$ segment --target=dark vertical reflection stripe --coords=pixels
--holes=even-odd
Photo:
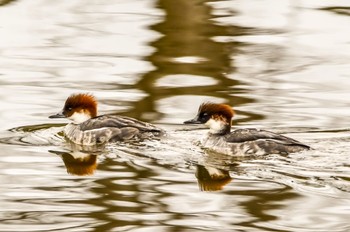
[[[155,104],[158,100],[172,96],[189,95],[197,95],[218,97],[226,100],[230,105],[237,106],[244,104],[254,102],[251,98],[235,95],[241,91],[237,86],[241,83],[236,80],[228,78],[226,74],[235,72],[235,67],[231,57],[242,44],[235,42],[217,42],[212,38],[215,36],[227,36],[242,35],[248,33],[248,28],[228,25],[219,25],[214,23],[212,12],[213,10],[208,1],[193,1],[181,0],[177,1],[167,0],[159,0],[156,6],[165,12],[164,20],[149,28],[163,35],[149,45],[156,49],[154,53],[144,59],[148,61],[155,67],[155,70],[145,73],[135,87],[145,92],[148,96],[139,101],[134,103],[133,109],[125,114],[137,118],[142,118],[142,114],[146,112],[156,113],[158,119],[162,116],[157,111]],[[193,75],[194,81],[197,76],[206,76],[217,80],[217,85],[201,86],[200,80],[197,86],[168,88],[155,86],[156,81],[168,75],[174,75],[181,74]],[[197,62],[174,62],[175,59],[180,57],[195,57],[201,60]],[[259,115],[250,115],[248,117],[261,118]]]

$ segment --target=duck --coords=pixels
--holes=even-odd
[[[49,118],[66,118],[72,121],[66,125],[63,130],[65,136],[69,141],[80,145],[89,146],[121,141],[125,142],[130,141],[159,138],[165,134],[164,130],[152,124],[135,119],[130,117],[117,115],[97,115],[97,107],[98,103],[93,94],[87,93],[77,93],[69,96],[66,100],[62,109],[59,113],[49,116]]]
[[[209,102],[204,102],[199,106],[197,114],[193,119],[185,121],[184,124],[203,124],[209,128],[209,132],[204,137],[198,141],[198,145],[207,150],[223,154],[240,156],[253,155],[280,154],[286,154],[304,151],[310,149],[310,146],[289,137],[266,130],[253,128],[244,128],[232,130],[232,119],[235,113],[232,107],[226,104]]]

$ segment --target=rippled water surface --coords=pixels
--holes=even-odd
[[[350,231],[350,133],[349,129],[350,77],[350,1],[332,0],[302,0],[298,1],[276,0],[255,1],[251,0],[217,1],[159,0],[77,1],[9,0],[0,3],[0,231],[262,231]],[[285,156],[271,154],[263,157],[229,157],[222,155],[205,153],[192,143],[206,132],[202,128],[185,126],[181,123],[195,114],[199,103],[208,100],[228,103],[236,109],[235,127],[259,127],[286,134],[312,146],[313,150]],[[67,96],[75,92],[92,92],[99,100],[99,113],[117,113],[153,123],[169,131],[163,140],[116,144],[88,149],[74,146],[63,139],[61,132],[65,120],[49,120],[48,116],[60,110]]]

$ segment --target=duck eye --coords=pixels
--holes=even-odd
[[[206,112],[202,112],[199,116],[202,118],[209,116],[208,115],[208,113]]]
[[[67,110],[67,111],[71,111],[72,109],[72,107],[68,107]]]

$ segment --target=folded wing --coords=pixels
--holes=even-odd
[[[102,116],[96,117],[89,120],[88,120],[80,125],[80,129],[83,131],[87,130],[98,129],[102,127],[111,128],[135,128],[142,132],[162,132],[162,129],[159,128],[151,124],[137,120],[136,119],[124,116],[110,115],[104,115]]]
[[[233,131],[229,134],[227,136],[226,141],[232,143],[239,143],[251,141],[257,141],[262,140],[276,143],[286,145],[303,147],[305,149],[309,149],[310,147],[294,139],[272,132],[269,131],[256,129],[252,128],[253,129],[238,129]]]

